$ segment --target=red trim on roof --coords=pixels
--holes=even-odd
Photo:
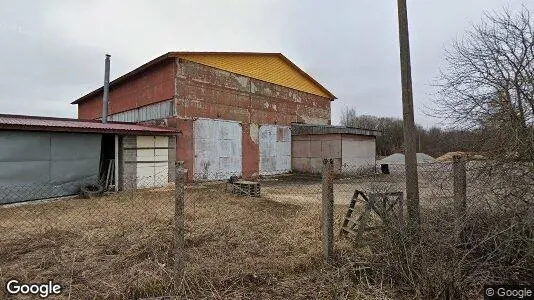
[[[85,120],[66,118],[45,117],[33,116],[0,114],[0,130],[16,130],[39,131],[79,132],[80,133],[105,133],[131,135],[145,134],[156,135],[175,135],[181,133],[177,130],[169,127],[156,126],[122,122],[109,122],[105,124],[95,120]]]

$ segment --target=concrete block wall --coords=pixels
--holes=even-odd
[[[343,162],[342,170],[344,174],[354,174],[373,173],[375,169],[376,153],[376,138],[373,136],[356,135],[342,134],[342,164]]]
[[[297,172],[312,173],[321,173],[323,164],[322,161],[325,158],[334,158],[334,171],[338,174],[341,170],[342,159],[341,144],[341,134],[325,134],[323,135],[292,135],[292,169]]]
[[[119,189],[124,190],[131,190],[137,188],[137,136],[133,135],[120,136],[119,147]],[[176,136],[169,136],[168,163],[168,181],[173,183],[175,175],[176,147]]]
[[[137,137],[135,136],[126,135],[120,137],[119,146],[119,190],[131,190],[137,188],[137,164],[135,163],[137,154],[137,150],[135,149],[137,146]]]

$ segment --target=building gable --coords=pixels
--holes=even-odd
[[[184,52],[175,52],[174,56],[187,60],[230,72],[256,79],[286,87],[331,99],[336,99],[333,95],[316,81],[281,54],[277,53],[220,53],[200,52],[196,53]]]

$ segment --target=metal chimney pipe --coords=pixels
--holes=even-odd
[[[109,96],[110,70],[110,55],[106,53],[105,64],[105,74],[104,79],[103,96],[102,117],[102,123],[107,123],[108,113]]]

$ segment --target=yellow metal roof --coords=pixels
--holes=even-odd
[[[257,53],[235,52],[173,52],[173,56],[212,67],[238,74],[275,84],[328,98],[332,100],[337,98],[311,77],[280,53]]]

